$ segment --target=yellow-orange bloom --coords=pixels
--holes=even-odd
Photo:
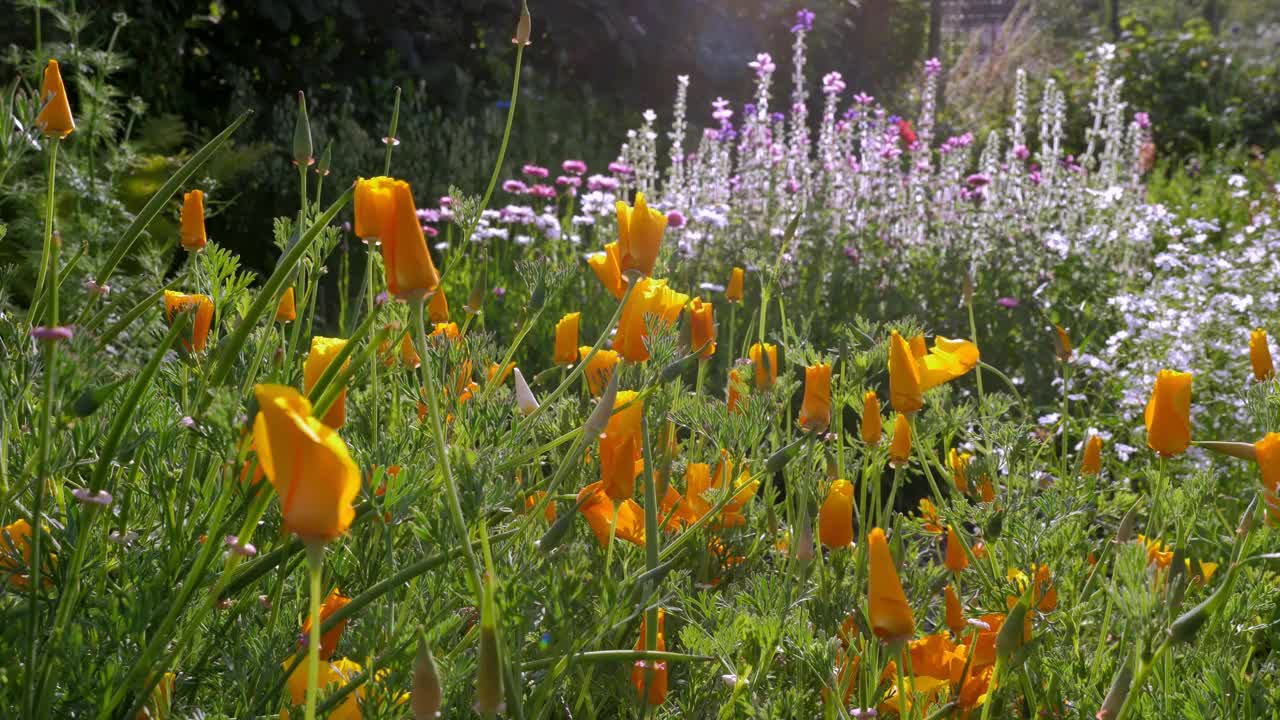
[[[967,494],[969,491],[969,483],[967,477],[967,468],[972,457],[971,453],[965,453],[953,448],[948,452],[948,465],[952,472],[953,483],[959,492]]]
[[[619,238],[618,243],[618,257],[620,269],[624,274],[634,269],[646,276],[652,275],[668,221],[665,214],[648,207],[643,193],[637,192],[634,207],[621,200],[616,203]]]
[[[874,390],[870,390],[864,396],[864,404],[860,426],[860,431],[863,442],[869,445],[877,445],[882,438],[883,431],[880,404]]]
[[[960,538],[953,528],[948,526],[945,546],[944,564],[947,569],[954,573],[958,573],[964,570],[968,565],[969,561]]]
[[[961,634],[965,628],[967,623],[964,617],[963,608],[959,598],[953,585],[948,584],[945,589],[945,622],[949,629],[957,636]]]
[[[254,447],[264,472],[280,497],[284,530],[296,534],[306,541],[328,541],[344,533],[354,518],[353,502],[361,486],[360,473],[340,436],[332,428],[311,416],[311,403],[292,387],[263,384],[255,387],[259,410],[254,423]]]
[[[401,344],[401,359],[403,364],[410,369],[417,369],[421,364],[421,358],[412,341],[410,334],[405,334],[402,339]]]
[[[1091,434],[1086,443],[1081,464],[1081,474],[1085,476],[1097,476],[1101,471],[1102,463],[1102,459],[1101,455],[1103,443],[1102,439],[1096,434]]]
[[[180,215],[180,227],[181,247],[190,252],[195,252],[204,248],[207,244],[203,192],[197,189],[184,194],[182,209]]]
[[[737,368],[731,368],[728,373],[727,396],[727,404],[729,412],[733,413],[738,411],[740,405],[744,402],[742,396],[745,386],[745,382],[742,378]]]
[[[591,397],[599,397],[607,385],[618,362],[618,353],[611,350],[598,350],[588,363],[586,361],[591,351],[591,346],[580,346],[578,351],[580,361],[586,362],[584,371]]]
[[[502,370],[501,375],[497,382],[504,385],[510,377],[516,367],[514,361],[506,363]],[[495,375],[499,375],[499,365],[495,362],[491,362],[487,370],[486,379],[490,381],[494,379]]]
[[[296,320],[295,293],[294,287],[290,287],[282,294],[277,306],[275,317],[275,321],[279,323],[287,323]]]
[[[824,432],[830,423],[831,415],[831,366],[826,362],[805,368],[804,397],[798,421],[801,427],[814,432]]]
[[[1054,327],[1055,333],[1055,349],[1058,359],[1063,362],[1069,361],[1073,353],[1073,347],[1070,338],[1065,329],[1055,323]]]
[[[690,335],[690,351],[702,349],[699,357],[703,359],[710,359],[716,352],[716,329],[713,313],[713,305],[709,302],[703,302],[700,297],[695,297],[690,303],[689,307]]]
[[[895,467],[902,466],[908,463],[911,451],[911,427],[904,413],[899,412],[895,418],[894,429],[889,452],[891,465]]]
[[[1269,523],[1280,523],[1280,433],[1269,433],[1254,445],[1262,479],[1264,499],[1267,509]]]
[[[725,295],[727,300],[732,303],[737,303],[743,301],[744,291],[744,269],[740,267],[733,267],[730,279],[725,291]]]
[[[631,681],[642,701],[651,706],[661,705],[665,701],[668,690],[668,677],[667,662],[660,660],[648,660],[642,659],[634,662],[631,677]],[[664,611],[658,609],[658,631],[654,651],[666,652],[664,633]],[[639,638],[634,648],[637,651],[643,650],[647,628],[647,618],[643,618],[641,624]],[[646,696],[646,674],[648,674],[648,691]]]
[[[1057,607],[1058,600],[1056,587],[1053,585],[1048,566],[1043,564],[1033,567],[1034,581],[1031,606],[1042,612],[1050,612]],[[1020,570],[1011,568],[1007,572],[1007,579],[1015,584],[1020,592],[1025,592],[1029,579],[1028,575]],[[1019,598],[1015,596],[1007,597],[1007,603],[1010,608],[1017,604]],[[1168,557],[1172,559],[1172,551]],[[1169,562],[1165,562],[1163,566],[1167,566]]]
[[[182,342],[184,348],[189,352],[200,352],[205,349],[214,311],[214,305],[208,296],[200,294],[187,294],[166,290],[164,298],[166,320],[171,323],[174,315],[190,308],[195,307],[194,316],[191,320],[191,334],[189,340],[184,338]]]
[[[875,527],[868,535],[869,559],[868,605],[868,619],[873,630],[877,636],[886,641],[909,638],[915,631],[913,614],[902,586],[883,530]]]
[[[427,306],[428,320],[433,324],[449,322],[449,308],[447,298],[443,287],[441,285],[432,295]]]
[[[386,283],[389,293],[401,297],[424,298],[439,287],[439,276],[427,247],[409,184],[405,181],[382,177],[358,180],[355,195],[356,234],[366,240],[376,236],[382,241]]]
[[[650,354],[645,342],[648,336],[648,323],[646,317],[651,315],[664,324],[670,325],[675,322],[684,306],[689,300],[689,296],[675,291],[667,286],[666,281],[644,278],[639,281],[623,308],[614,341],[614,349],[624,358],[633,362],[641,362],[649,359]]]
[[[938,513],[935,505],[927,498],[921,498],[918,503],[922,524],[922,528],[925,532],[932,533],[941,533],[943,529],[940,524]]]
[[[75,125],[64,84],[61,76],[58,62],[50,58],[43,73],[39,100],[41,107],[35,121],[36,126],[45,137],[64,138],[75,130]]]
[[[618,244],[614,241],[605,245],[604,250],[588,256],[587,262],[602,284],[614,297],[619,299],[623,296],[626,286],[620,267]]]
[[[333,693],[346,686],[363,671],[362,666],[351,660],[345,658],[320,663],[317,684],[320,697]],[[359,705],[367,694],[368,684],[363,684],[356,691],[348,694],[328,716],[328,720],[360,720],[363,716]],[[308,683],[307,662],[298,662],[286,682],[286,686],[292,706],[300,706],[305,703]],[[280,720],[291,720],[288,709],[281,709]],[[286,672],[294,662],[287,659],[282,666]],[[401,702],[407,701],[407,695],[397,699]]]
[[[645,542],[644,519],[643,509],[634,500],[629,498],[617,504],[606,494],[600,481],[584,487],[576,499],[581,503],[580,511],[587,520],[600,545],[604,547],[608,545],[611,527],[614,523],[616,513],[615,537],[642,546]]]
[[[436,323],[429,337],[443,337],[451,341],[460,338],[460,330],[456,323],[452,322],[446,322],[444,323]]]
[[[580,318],[581,314],[577,312],[565,314],[557,323],[555,327],[555,339],[553,361],[558,364],[571,365],[579,361],[578,344]]]
[[[778,372],[777,359],[777,349],[775,345],[755,343],[749,349],[749,357],[755,368],[756,389],[765,390],[771,389],[776,381]]]
[[[1267,333],[1260,327],[1251,332],[1249,347],[1250,360],[1255,378],[1260,382],[1274,376],[1274,365],[1269,347]]]
[[[0,533],[0,575],[9,574],[8,583],[17,590],[26,590],[30,588],[29,575],[19,570],[30,567],[32,560],[32,527],[26,519],[20,518],[14,522],[4,527]],[[44,577],[42,586],[51,586],[47,564],[42,570]],[[47,562],[55,560],[55,556],[50,554]]]
[[[309,394],[325,371],[347,343],[345,339],[316,336],[312,338],[309,353],[304,364],[304,392]],[[345,410],[346,388],[344,385],[323,418],[324,424],[335,429],[340,428],[345,422]],[[343,366],[344,371],[350,364],[349,359]]]
[[[1144,415],[1148,436],[1148,446],[1162,456],[1171,457],[1178,455],[1186,450],[1191,441],[1190,412],[1192,374],[1161,369],[1157,376],[1155,385]]]
[[[614,412],[599,440],[599,447],[601,467],[601,483],[605,494],[615,501],[629,499],[634,495],[635,479],[643,469],[641,424],[643,416],[643,404],[636,391],[622,391],[617,393],[614,404]]]
[[[147,700],[135,716],[135,720],[167,720],[171,713],[173,697],[176,685],[176,674],[172,672],[164,672],[153,688]],[[149,678],[155,676],[149,674]]]
[[[980,357],[977,347],[970,341],[936,337],[933,348],[926,352],[923,336],[915,336],[909,343],[893,330],[890,340],[889,369],[891,402],[896,410],[907,413],[915,412],[923,407],[923,392],[964,375],[976,366]]]
[[[319,654],[322,659],[327,660],[331,658],[348,621],[343,620],[328,631],[322,634]],[[323,602],[320,612],[320,620],[322,625],[331,616],[350,603],[352,599],[342,595],[339,589],[335,587]],[[300,633],[300,644],[305,648],[310,637],[311,623],[311,617],[308,612]]]
[[[819,512],[819,538],[823,545],[833,548],[849,547],[853,541],[853,485],[846,480],[840,478],[832,484]]]

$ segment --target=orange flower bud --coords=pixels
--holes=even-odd
[[[906,417],[901,411],[895,418],[894,430],[889,453],[891,466],[896,467],[903,466],[908,463],[911,450],[911,429]]]
[[[266,475],[280,497],[284,530],[296,534],[306,541],[327,541],[342,535],[354,519],[353,501],[360,489],[361,476],[341,437],[330,427],[311,416],[311,403],[292,387],[264,384],[255,387],[259,410],[254,423],[254,447]]]
[[[191,340],[182,339],[183,347],[189,352],[200,352],[205,349],[214,311],[213,303],[209,297],[201,294],[187,294],[166,290],[164,298],[166,321],[171,322],[174,315],[191,307],[195,307],[195,314],[191,324]]]
[[[1163,456],[1172,457],[1180,454],[1186,450],[1191,441],[1190,410],[1192,374],[1162,369],[1157,376],[1153,392],[1144,414],[1145,422],[1148,433],[1148,446]]]
[[[428,319],[433,325],[439,323],[445,323],[449,321],[449,308],[447,298],[443,287],[439,287],[432,295],[427,306]]]
[[[955,448],[951,448],[948,454],[948,465],[951,469],[954,486],[962,493],[967,494],[970,492],[969,483],[967,477],[967,468],[972,458],[972,454],[961,452]]]
[[[330,660],[348,621],[343,620],[321,636],[320,657],[325,660]],[[322,626],[328,618],[351,602],[351,598],[343,596],[336,587],[323,602],[320,613],[320,618]],[[305,648],[306,639],[310,637],[311,619],[309,612],[301,628],[300,637]]]
[[[396,216],[395,207],[396,202],[394,189],[397,184],[404,182],[383,176],[370,179],[358,178],[354,194],[355,234],[364,241],[381,240],[393,233]]]
[[[1262,328],[1252,330],[1249,345],[1250,360],[1255,378],[1260,382],[1274,376],[1274,367],[1271,353],[1269,347],[1267,333]]]
[[[205,225],[203,194],[202,190],[193,190],[184,194],[182,209],[180,215],[180,226],[181,244],[184,249],[190,252],[196,252],[204,248],[207,243],[207,237]]]
[[[277,306],[275,317],[275,321],[279,323],[287,323],[296,320],[295,293],[294,287],[290,287],[282,294]]]
[[[740,267],[734,267],[732,270],[730,280],[726,288],[725,293],[726,299],[732,303],[738,303],[742,302],[744,293],[744,269]]]
[[[345,347],[347,340],[317,336],[311,339],[310,351],[304,364],[304,392],[309,394],[339,352]],[[342,427],[345,422],[345,407],[346,389],[344,386],[324,416],[323,423],[335,429]],[[350,365],[349,359],[343,366],[344,371]]]
[[[827,429],[831,418],[831,366],[826,362],[806,368],[805,375],[804,397],[798,421],[802,427],[813,432],[822,432]]]
[[[963,610],[960,600],[953,585],[948,584],[945,589],[945,623],[951,630],[954,635],[958,636],[962,633],[966,626]]]
[[[919,371],[910,347],[907,342],[895,329],[891,334],[889,353],[890,398],[893,408],[901,413],[915,412],[923,407],[923,391],[920,384]]]
[[[1081,464],[1081,474],[1085,476],[1096,476],[1101,472],[1102,460],[1101,455],[1103,443],[1102,439],[1096,434],[1091,434],[1086,443]]]
[[[877,445],[882,438],[883,431],[880,404],[874,390],[867,392],[864,396],[864,405],[861,420],[860,430],[863,442],[869,445]]]
[[[1071,341],[1065,329],[1055,323],[1054,327],[1055,333],[1055,353],[1058,359],[1063,362],[1068,362],[1071,358],[1073,353],[1073,349]]]
[[[771,389],[776,381],[778,372],[777,357],[777,350],[776,345],[755,343],[749,349],[749,357],[755,368],[756,389],[763,390]]]
[[[45,137],[64,138],[75,130],[75,124],[71,112],[67,95],[61,75],[58,62],[50,58],[43,73],[39,100],[41,107],[35,122],[36,126]]]
[[[890,552],[884,530],[875,527],[868,536],[869,555],[868,618],[875,635],[886,641],[909,638],[915,631],[914,619]]]
[[[635,270],[646,276],[652,275],[668,221],[666,215],[648,207],[643,193],[637,192],[634,207],[621,200],[616,202],[619,238],[618,247],[619,268],[623,274]]]
[[[840,478],[832,484],[819,512],[819,538],[823,545],[832,548],[842,548],[850,546],[853,541],[853,485],[846,480]]]
[[[954,573],[958,573],[964,570],[968,566],[969,562],[962,543],[957,533],[955,532],[954,527],[948,527],[944,559],[944,564],[947,569]]]
[[[668,690],[668,675],[666,662],[640,659],[634,662],[631,677],[631,681],[642,701],[652,706],[659,706],[665,701]],[[660,607],[657,612],[658,629],[654,651],[666,652],[664,625],[664,612]],[[633,649],[639,651],[645,649],[645,639],[647,635],[647,618],[643,618],[641,624],[639,638]],[[648,690],[646,695],[646,682]]]
[[[695,351],[702,347],[699,357],[703,359],[710,359],[716,351],[716,327],[714,322],[713,305],[709,302],[703,302],[700,297],[695,297],[689,305],[690,315],[690,351]]]
[[[597,351],[587,364],[584,370],[589,390],[592,397],[599,397],[608,384],[618,360],[618,352],[602,349]],[[579,346],[579,360],[585,362],[591,351],[591,346]]]
[[[575,312],[566,314],[557,323],[555,327],[555,343],[553,361],[558,364],[571,365],[579,361],[578,346],[578,341],[581,313]]]
[[[733,413],[739,411],[739,406],[743,403],[742,394],[745,387],[745,382],[742,378],[737,368],[731,368],[728,374],[727,397],[727,404],[729,412]]]

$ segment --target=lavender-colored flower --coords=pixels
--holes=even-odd
[[[352,225],[350,221],[344,221],[341,226],[343,232],[348,233],[352,233]]]
[[[712,293],[721,293],[725,291],[725,287],[724,285],[712,282],[703,282],[699,284],[699,289]]]
[[[388,291],[383,291],[375,297],[375,305],[380,306],[384,305],[390,298]]]
[[[502,187],[503,191],[512,194],[523,194],[528,191],[528,187],[522,181],[515,179],[508,179],[502,183]]]
[[[1014,154],[1015,158],[1021,161],[1024,161],[1028,159],[1030,155],[1030,150],[1024,145],[1018,145],[1014,150]]]
[[[500,300],[504,297],[507,291],[504,286],[498,286],[493,289],[494,296]]]
[[[823,86],[823,93],[827,95],[838,95],[846,89],[846,84],[843,80],[841,73],[835,71],[825,74],[822,80]]]
[[[785,185],[786,192],[790,194],[794,194],[798,192],[801,186],[799,182],[796,178],[789,178]]]
[[[713,107],[712,118],[723,123],[725,121],[731,118],[734,114],[733,110],[729,108],[729,101],[722,97],[719,97],[712,103]]]
[[[105,490],[100,490],[95,493],[87,488],[76,488],[72,492],[75,499],[79,502],[85,504],[93,504],[105,507],[112,504],[113,498],[111,494]]]
[[[575,159],[567,159],[562,164],[562,169],[566,172],[575,175],[583,175],[587,170],[587,165],[584,161]]]
[[[244,557],[254,557],[257,553],[256,547],[250,543],[241,543],[236,535],[228,535],[225,539],[225,545],[233,552]]]
[[[556,191],[553,185],[538,184],[529,189],[529,194],[540,199],[554,199],[556,196]]]
[[[673,229],[683,227],[686,223],[686,219],[683,213],[678,210],[672,210],[667,215],[667,219],[668,227]]]
[[[791,33],[804,32],[808,32],[812,31],[815,14],[807,9],[802,9],[796,12],[796,22],[790,29]]]
[[[1146,112],[1135,112],[1134,119],[1140,129],[1149,129],[1151,125],[1150,115]]]
[[[618,175],[632,175],[635,170],[631,166],[621,162],[616,161],[609,163],[607,168],[609,172]]]
[[[570,175],[561,175],[556,178],[555,183],[563,187],[576,188],[580,187],[582,181],[581,177]]]
[[[433,238],[438,236],[438,231],[435,227],[427,225],[422,226],[422,230],[425,236]]]
[[[425,223],[432,223],[440,221],[440,212],[437,210],[428,208],[418,209],[417,214],[420,220]]]
[[[854,246],[847,246],[843,249],[843,253],[847,259],[856,264],[860,261],[861,254],[859,249]]]
[[[450,196],[446,195],[440,197],[438,203],[442,208],[447,207],[451,207],[454,199]]]
[[[976,173],[966,177],[966,182],[970,187],[979,188],[989,185],[991,181],[991,177],[984,173]]]
[[[102,297],[106,297],[111,292],[111,285],[100,285],[90,277],[86,277],[82,285],[88,293]]]
[[[1028,178],[1032,185],[1037,186],[1041,185],[1042,179],[1041,174],[1039,170],[1033,170],[1029,173]]]
[[[769,53],[758,53],[755,60],[748,63],[749,67],[756,71],[758,76],[762,76],[773,73],[776,67]]]
[[[771,122],[776,123],[780,123],[784,122],[785,118],[784,114],[780,112],[775,111],[770,114],[769,118]]]
[[[1001,297],[996,300],[996,304],[1007,309],[1014,309],[1020,306],[1020,302],[1017,298],[1005,296],[1007,297]]]
[[[598,174],[589,177],[587,181],[587,186],[589,191],[611,192],[617,190],[619,184],[618,179]]]
[[[933,57],[926,60],[924,64],[924,69],[927,76],[937,76],[942,71],[942,63],[937,57]]]
[[[529,177],[540,178],[546,178],[549,174],[548,169],[544,167],[532,164],[527,164],[522,167],[522,174],[523,174]]]
[[[868,106],[873,104],[875,101],[874,97],[862,92],[860,92],[853,96],[853,102],[858,105]]]
[[[59,326],[55,327],[41,326],[36,326],[31,329],[30,334],[35,340],[54,341],[68,341],[73,337],[74,333],[71,326]]]

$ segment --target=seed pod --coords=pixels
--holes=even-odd
[[[1129,693],[1133,674],[1133,659],[1126,659],[1114,678],[1101,707],[1095,715],[1095,720],[1113,720],[1117,715]]]
[[[307,111],[304,93],[299,90],[298,97],[299,111],[295,127],[292,146],[294,163],[301,167],[306,167],[314,163],[312,138]]]
[[[582,504],[591,497],[586,496],[568,512],[562,513],[535,544],[536,549],[545,554],[549,554],[560,545],[577,515]],[[570,462],[567,458],[564,462]]]
[[[664,383],[669,382],[679,378],[684,368],[691,364],[692,361],[698,358],[698,353],[693,352],[676,359],[664,367],[660,375],[660,382]]]
[[[93,414],[124,383],[124,378],[115,382],[93,388],[86,389],[73,404],[72,409],[73,414],[78,417],[86,417]]]
[[[1232,589],[1237,575],[1238,565],[1233,564],[1228,572],[1227,579],[1220,588],[1205,600],[1176,619],[1169,629],[1170,640],[1175,643],[1187,643],[1192,641],[1199,630],[1214,612],[1224,604]]]
[[[1133,536],[1133,532],[1137,518],[1139,503],[1136,501],[1123,518],[1117,530],[1115,540],[1117,544],[1127,543]]]
[[[432,720],[439,717],[443,699],[442,686],[438,667],[428,645],[425,641],[425,632],[419,627],[419,647],[414,666],[414,677],[411,704],[415,720]]]
[[[584,426],[584,433],[590,440],[602,432],[607,426],[609,418],[612,416],[618,390],[618,380],[620,373],[616,370],[610,374],[609,382]]]
[[[505,711],[505,693],[503,682],[502,662],[496,628],[496,605],[492,575],[486,574],[484,578],[484,594],[481,615],[480,642],[477,663],[476,702],[474,708],[478,714],[497,714]]]
[[[1008,613],[1000,629],[996,642],[997,657],[1006,661],[1024,644],[1025,625],[1028,608],[1024,598],[1017,603]]]
[[[767,460],[765,469],[767,474],[772,474],[781,470],[794,458],[805,438],[803,437],[782,448],[772,454]]]

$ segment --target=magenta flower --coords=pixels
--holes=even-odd
[[[771,55],[767,53],[759,53],[754,61],[747,63],[749,67],[756,71],[757,75],[762,76],[772,73],[777,67],[772,60]]]
[[[566,172],[576,175],[583,175],[587,170],[587,165],[583,160],[570,159],[564,161],[562,164],[562,169]]]
[[[1151,121],[1148,112],[1137,112],[1134,116],[1134,120],[1141,129],[1149,129],[1151,125]]]
[[[545,178],[549,175],[547,168],[532,164],[525,164],[522,169],[522,173],[528,177]]]
[[[796,12],[796,23],[790,29],[791,33],[802,32],[808,32],[812,31],[815,14],[807,9],[802,9]]]
[[[557,194],[555,189],[552,185],[538,184],[529,189],[529,194],[541,199],[554,199]]]
[[[823,93],[827,95],[838,95],[846,89],[846,84],[843,80],[841,73],[833,71],[824,75],[822,80],[823,86]]]
[[[634,170],[631,166],[621,162],[616,161],[608,164],[607,168],[609,172],[618,175],[630,175],[634,173]]]
[[[682,228],[686,223],[686,217],[678,210],[672,210],[667,215],[668,228]]]
[[[967,177],[966,181],[969,186],[976,188],[980,188],[990,184],[992,178],[984,173],[976,173]]]
[[[562,175],[557,177],[555,181],[557,185],[573,188],[577,188],[581,186],[582,178],[577,176],[566,176]]]
[[[35,340],[56,341],[69,341],[74,335],[72,327],[68,326],[46,327],[48,326],[36,326],[31,329],[30,334]]]
[[[502,182],[502,187],[503,191],[512,194],[523,194],[528,192],[528,187],[522,181],[514,179],[510,179]]]
[[[936,56],[925,61],[924,68],[927,76],[936,76],[941,73],[942,67],[941,61]]]
[[[1013,309],[1019,307],[1020,301],[1013,297],[1001,297],[997,299],[996,303],[1002,307],[1008,309]]]

